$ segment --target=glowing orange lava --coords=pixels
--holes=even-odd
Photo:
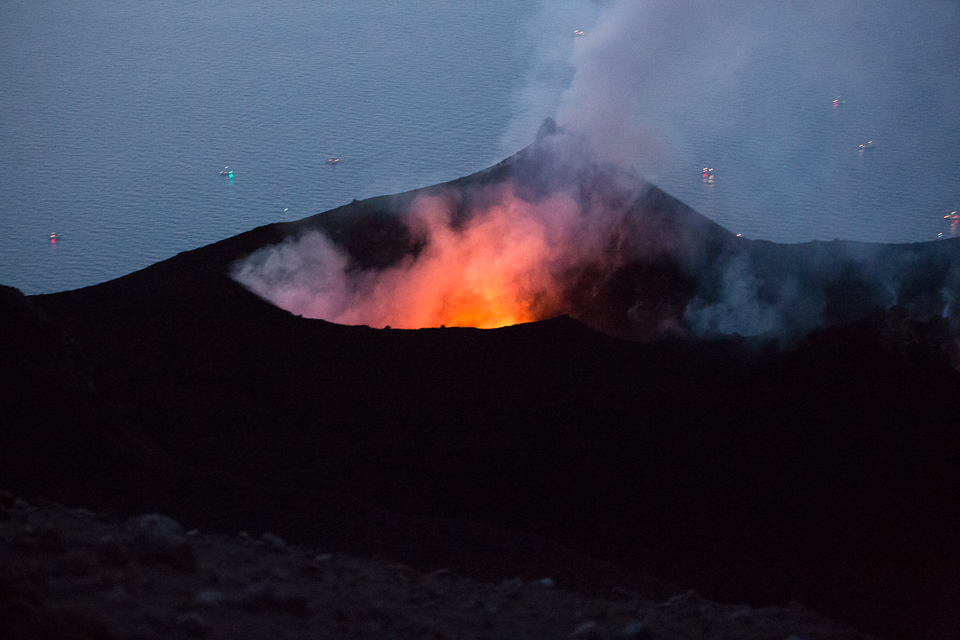
[[[511,186],[500,185],[487,191],[482,210],[470,211],[461,225],[451,224],[454,201],[444,196],[419,197],[405,220],[414,234],[426,241],[420,253],[383,270],[350,271],[348,256],[319,232],[252,255],[234,276],[248,288],[292,313],[344,324],[402,328],[457,326],[492,328],[547,318],[563,313],[562,281],[572,265],[599,256],[603,242],[609,238],[609,228],[586,216],[567,194],[530,202],[516,196]]]
[[[400,327],[470,326],[484,328],[500,327],[537,319],[558,303],[551,293],[554,283],[550,267],[559,239],[553,237],[542,216],[567,217],[576,209],[572,202],[558,199],[544,202],[535,208],[514,197],[504,197],[498,204],[473,217],[462,229],[451,229],[448,205],[439,199],[424,199],[418,202],[414,214],[414,225],[425,226],[429,239],[428,246],[415,262],[408,267],[383,274],[375,299],[391,299],[392,317],[382,319],[383,324]]]

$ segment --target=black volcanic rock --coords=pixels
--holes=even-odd
[[[42,380],[47,384],[83,389],[92,390],[92,380],[90,376],[89,365],[77,345],[65,337],[56,325],[18,290],[11,287],[0,285],[0,379],[5,385],[22,384],[25,377]]]
[[[795,598],[831,616],[892,637],[946,637],[960,629],[956,604],[960,599],[960,377],[950,359],[956,347],[956,311],[949,305],[958,245],[948,242],[898,246],[824,243],[785,246],[739,239],[648,184],[635,191],[611,169],[574,163],[557,170],[582,199],[603,198],[627,212],[621,238],[634,256],[568,296],[579,321],[567,316],[499,329],[375,330],[295,317],[252,294],[228,276],[236,259],[311,229],[322,229],[364,268],[376,269],[420,249],[402,219],[416,192],[358,202],[301,221],[266,226],[178,256],[111,282],[74,291],[15,300],[4,308],[19,332],[40,336],[33,351],[54,354],[34,382],[5,389],[1,486],[89,507],[167,513],[188,527],[271,531],[293,541],[310,539],[353,550],[508,574],[551,566],[600,581],[629,575],[560,550],[542,539],[730,601],[779,604]],[[478,174],[433,189],[456,189],[464,202],[482,197],[482,186],[508,178],[528,181],[531,197],[553,187],[550,155],[535,147]],[[750,282],[751,303],[768,307],[787,343],[735,336],[722,315],[740,310],[730,292],[738,273]],[[70,386],[62,371],[84,371],[92,386]],[[7,380],[33,366],[22,356]],[[611,335],[660,336],[656,341],[625,340]]]

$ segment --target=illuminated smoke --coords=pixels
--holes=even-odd
[[[457,200],[449,196],[419,196],[404,220],[415,236],[425,242],[421,251],[383,269],[355,270],[347,253],[317,231],[255,253],[242,263],[233,276],[255,293],[295,314],[346,324],[404,328],[451,326],[497,327],[551,317],[565,312],[564,291],[571,272],[597,261],[603,254],[602,246],[610,238],[610,222],[616,219],[606,214],[586,215],[568,194],[558,194],[530,203],[517,196],[511,183],[487,188],[482,209],[470,211],[460,225],[451,222]]]
[[[674,332],[708,336],[740,334],[790,340],[823,326],[853,322],[894,306],[915,321],[945,320],[952,335],[957,335],[960,317],[952,303],[960,294],[960,254],[955,240],[909,245],[883,245],[843,242],[782,245],[740,239],[631,175],[607,167],[576,166],[576,137],[557,132],[548,124],[538,142],[509,163],[504,175],[492,171],[461,185],[431,188],[411,201],[393,200],[396,209],[387,214],[371,201],[351,205],[277,246],[264,247],[236,264],[233,277],[261,297],[294,314],[345,324],[403,328],[451,326],[497,327],[569,314],[595,328],[618,335],[647,339]],[[387,264],[370,265],[363,257],[363,246],[379,243],[380,230],[350,221],[373,217],[407,237]]]

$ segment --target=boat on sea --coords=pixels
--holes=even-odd
[[[229,176],[233,175],[233,171],[227,166],[225,166],[223,170],[220,171],[220,175]]]
[[[329,164],[336,164],[340,162],[340,159],[338,158],[328,158],[326,162]]]

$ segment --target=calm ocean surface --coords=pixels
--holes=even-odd
[[[174,255],[270,222],[298,219],[351,201],[426,186],[481,170],[529,143],[541,119],[553,113],[571,72],[565,65],[574,29],[589,26],[558,18],[544,21],[530,1],[341,3],[316,0],[155,2],[46,0],[27,2],[0,0],[0,281],[31,294],[77,288],[114,278]],[[809,26],[827,34],[823,43],[767,41],[746,52],[741,76],[714,83],[706,96],[684,82],[684,61],[655,82],[637,107],[650,128],[663,136],[663,153],[648,173],[656,183],[730,229],[750,237],[791,242],[835,237],[888,242],[931,240],[950,231],[942,217],[960,207],[960,16],[957,3],[919,3],[907,18],[892,11],[850,35],[829,33],[832,22]],[[795,16],[762,16],[751,18],[803,23]],[[556,41],[560,50],[544,56],[544,44]],[[704,166],[714,168],[712,183],[701,179]],[[232,179],[218,174],[225,164],[235,171]]]

